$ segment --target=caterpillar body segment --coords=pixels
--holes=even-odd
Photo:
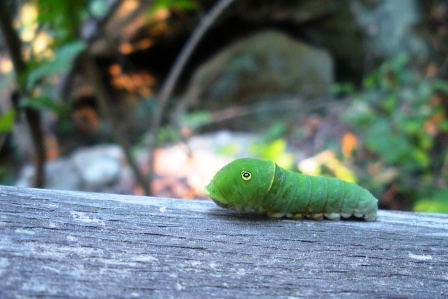
[[[355,184],[338,179],[319,176],[311,176],[288,171],[278,166],[273,161],[244,158],[231,162],[218,171],[210,183],[206,186],[205,191],[217,205],[241,212],[248,212],[255,211],[267,214],[270,218],[279,218],[284,217],[296,219],[302,218],[319,219],[325,218],[338,221],[341,217],[346,218],[353,217],[362,218],[367,221],[375,221],[377,213],[377,199],[367,190]]]

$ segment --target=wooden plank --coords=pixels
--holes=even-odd
[[[242,298],[273,297],[338,298],[345,297],[368,298],[377,297],[448,298],[448,215],[381,211],[376,222],[351,221],[273,220],[256,215],[239,215],[220,208],[210,202],[144,197],[18,188],[0,186],[0,298],[21,297],[97,297],[210,298],[238,297]]]

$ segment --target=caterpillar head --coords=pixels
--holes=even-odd
[[[223,208],[227,208],[242,212],[248,212],[261,207],[256,205],[262,203],[271,187],[274,180],[275,170],[275,162],[267,160],[263,161],[247,158],[242,158],[229,163],[216,173],[213,179],[205,188],[205,193],[212,198],[215,203]]]

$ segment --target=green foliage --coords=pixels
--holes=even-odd
[[[25,88],[31,96],[23,96],[20,101],[19,106],[21,108],[29,108],[45,112],[50,111],[57,114],[61,118],[68,115],[70,110],[69,103],[61,104],[63,105],[57,103],[54,97],[54,83],[49,80],[52,76],[59,75],[69,70],[74,60],[85,48],[84,42],[80,41],[72,41],[64,44],[59,48],[54,50],[54,60],[34,61],[27,61],[27,72],[24,77],[23,82]]]
[[[225,156],[234,156],[240,153],[241,151],[241,147],[237,144],[234,143],[226,145],[222,146],[219,146],[217,150],[217,153]]]
[[[19,103],[19,108],[30,108],[42,111],[50,111],[62,116],[68,112],[68,107],[64,107],[56,103],[54,96],[54,82],[51,81],[55,75],[59,75],[70,70],[75,58],[86,48],[85,43],[78,38],[78,33],[86,11],[88,0],[74,1],[64,1],[36,0],[34,3],[37,9],[37,21],[39,24],[38,30],[43,31],[53,37],[50,44],[54,58],[50,59],[45,56],[31,56],[26,63],[26,72],[19,79],[22,86],[25,92]],[[35,45],[24,45],[31,48]]]
[[[266,160],[271,160],[275,161],[278,165],[287,169],[291,169],[293,165],[294,160],[293,155],[287,152],[287,141],[283,137],[285,133],[285,128],[283,124],[279,123],[274,123],[269,129],[262,133],[260,139],[255,143],[250,145],[249,152],[253,155],[261,159]]]
[[[351,94],[355,92],[355,89],[352,83],[348,82],[340,82],[334,84],[331,89],[332,94],[337,95],[344,94],[346,93]]]
[[[423,212],[437,212],[448,213],[448,190],[444,189],[439,189],[434,192],[434,193],[432,197],[423,197],[417,201],[414,207],[415,212],[416,211]]]
[[[343,180],[349,182],[357,183],[356,176],[354,172],[351,168],[340,161],[334,152],[330,150],[326,150],[314,156],[301,161],[298,166],[300,171],[306,174],[316,176],[324,176],[335,177]]]
[[[79,30],[86,15],[88,0],[66,1],[42,0],[36,0],[35,2],[38,10],[38,16],[37,21],[44,26],[47,31],[51,32],[55,39],[54,47],[64,43],[78,38]]]
[[[157,135],[156,142],[159,145],[163,145],[169,143],[177,142],[180,141],[180,137],[178,132],[171,126],[165,126],[161,128],[160,128]]]
[[[403,54],[390,61],[385,63],[376,71],[366,78],[363,90],[355,96],[355,101],[343,118],[355,126],[362,138],[361,152],[369,152],[373,159],[367,163],[366,168],[374,168],[374,164],[378,165],[378,161],[382,161],[384,168],[393,167],[398,168],[397,175],[382,184],[383,191],[388,184],[396,184],[398,191],[410,196],[415,193],[419,199],[423,190],[437,186],[436,181],[437,173],[434,173],[434,166],[447,152],[439,153],[439,156],[434,156],[433,151],[438,134],[448,131],[448,124],[443,107],[437,97],[437,92],[448,92],[448,82],[437,79],[428,79],[410,68],[410,56]],[[425,180],[420,179],[416,181],[415,177],[425,177]]]
[[[10,110],[0,116],[0,134],[7,133],[11,131],[13,127],[15,119],[16,119],[16,114],[17,114],[15,109],[10,109]]]
[[[37,85],[40,81],[48,76],[59,74],[64,72],[68,70],[72,64],[73,60],[79,53],[85,49],[85,43],[79,40],[62,45],[55,53],[55,59],[51,61],[45,61],[38,63],[34,62],[30,62],[28,68],[29,70],[27,78],[27,83],[26,87],[29,91]]]
[[[67,109],[63,107],[56,104],[52,98],[46,97],[35,97],[33,98],[25,98],[21,99],[20,106],[22,108],[31,108],[37,110],[45,110],[47,109],[52,111],[60,115],[66,112]]]
[[[287,142],[283,139],[277,139],[268,143],[258,143],[251,145],[250,150],[251,153],[261,158],[262,159],[266,160],[266,159],[275,161],[279,165],[286,168],[291,168],[293,161],[293,156],[286,152]]]
[[[154,15],[158,10],[163,9],[174,9],[172,8],[183,10],[193,10],[197,8],[197,2],[194,0],[156,0],[154,1],[153,1],[152,5],[148,13],[150,17]]]

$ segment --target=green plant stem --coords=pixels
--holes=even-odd
[[[31,92],[25,89],[24,84],[26,73],[26,65],[21,53],[22,53],[22,44],[17,33],[12,26],[12,19],[6,1],[0,1],[0,27],[4,35],[4,39],[10,55],[14,68],[16,76],[17,88],[20,92],[20,95],[28,97]],[[29,108],[25,108],[24,112],[29,128],[34,148],[34,160],[35,174],[33,184],[34,187],[41,188],[45,185],[45,174],[44,170],[46,157],[46,152],[44,144],[44,137],[42,127],[42,123],[39,111]]]

